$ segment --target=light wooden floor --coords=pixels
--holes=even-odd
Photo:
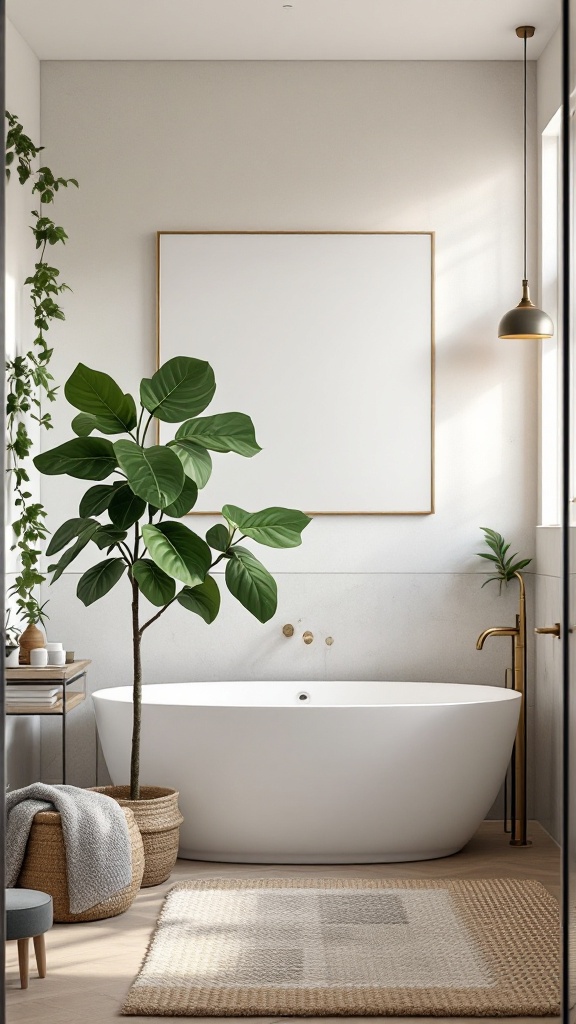
[[[463,878],[507,877],[539,880],[558,899],[560,891],[558,848],[539,825],[533,824],[530,829],[533,846],[525,849],[512,848],[497,822],[485,822],[471,843],[459,854],[442,860],[390,865],[277,866],[231,865],[179,861],[169,882],[157,887],[141,890],[132,907],[124,915],[100,922],[71,925],[55,925],[46,937],[48,976],[40,981],[31,962],[29,990],[20,991],[15,942],[7,943],[7,1020],[12,1024],[105,1024],[120,1020],[118,1010],[143,958],[165,892],[174,882],[196,877],[280,877]],[[256,1024],[268,1024],[280,1018],[254,1018]],[[547,1020],[554,1018],[511,1018],[514,1022]],[[122,1019],[143,1022],[164,1018],[133,1017]],[[422,1018],[403,1018],[405,1024],[421,1022]],[[342,1022],[348,1018],[320,1018],[327,1024],[332,1020]],[[218,1018],[195,1018],[214,1023]]]

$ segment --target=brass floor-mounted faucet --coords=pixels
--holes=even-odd
[[[512,760],[511,833],[511,846],[527,846],[532,845],[527,837],[527,783],[526,760],[526,608],[524,579],[518,571],[514,573],[519,583],[519,609],[514,627],[495,627],[487,629],[479,636],[476,645],[477,649],[481,650],[486,639],[491,636],[512,637],[513,681],[513,688],[521,694],[521,707]]]

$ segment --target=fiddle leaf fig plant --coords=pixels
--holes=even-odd
[[[506,557],[511,546],[500,533],[488,528],[481,528],[486,543],[491,552],[477,552],[478,556],[493,563],[495,574],[491,576],[483,583],[482,587],[493,581],[499,582],[501,592],[502,584],[506,585],[524,568],[533,560],[529,558],[518,560],[518,552]]]
[[[241,541],[250,540],[275,549],[301,545],[301,533],[311,520],[301,511],[276,506],[253,513],[230,504],[222,508],[223,522],[209,528],[204,539],[179,519],[191,511],[212,473],[212,453],[234,453],[249,458],[260,452],[251,418],[237,411],[201,417],[214,395],[216,386],[213,370],[207,362],[188,357],[170,359],[150,378],[140,382],[139,406],[109,375],[79,363],[63,388],[68,402],[79,412],[71,422],[75,437],[33,459],[37,469],[46,475],[68,475],[83,480],[112,482],[91,484],[79,503],[78,515],[62,524],[53,534],[46,554],[61,556],[48,567],[54,583],[82,550],[93,544],[107,555],[80,576],[76,594],[87,607],[107,594],[125,577],[131,590],[133,655],[133,729],[130,777],[131,800],[139,798],[142,679],[141,644],[144,632],[175,602],[210,625],[220,609],[220,589],[210,571],[225,561],[225,583],[232,595],[263,624],[274,615],[277,605],[277,583],[265,567]],[[174,439],[164,444],[145,444],[152,419],[178,425]],[[141,621],[141,595],[158,610],[145,621]]]

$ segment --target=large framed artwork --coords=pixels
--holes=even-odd
[[[240,411],[251,415],[262,452],[249,460],[233,454],[215,455],[212,477],[201,493],[194,513],[217,513],[226,501],[252,511],[275,504],[300,508],[314,514],[426,515],[434,512],[434,235],[430,232],[169,232],[158,232],[158,363],[180,354],[207,360],[214,369],[218,389],[208,412]],[[173,437],[169,424],[159,424],[161,444]]]

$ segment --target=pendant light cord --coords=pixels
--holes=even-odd
[[[524,113],[523,136],[524,168],[524,280],[527,280],[527,33],[524,31]]]

